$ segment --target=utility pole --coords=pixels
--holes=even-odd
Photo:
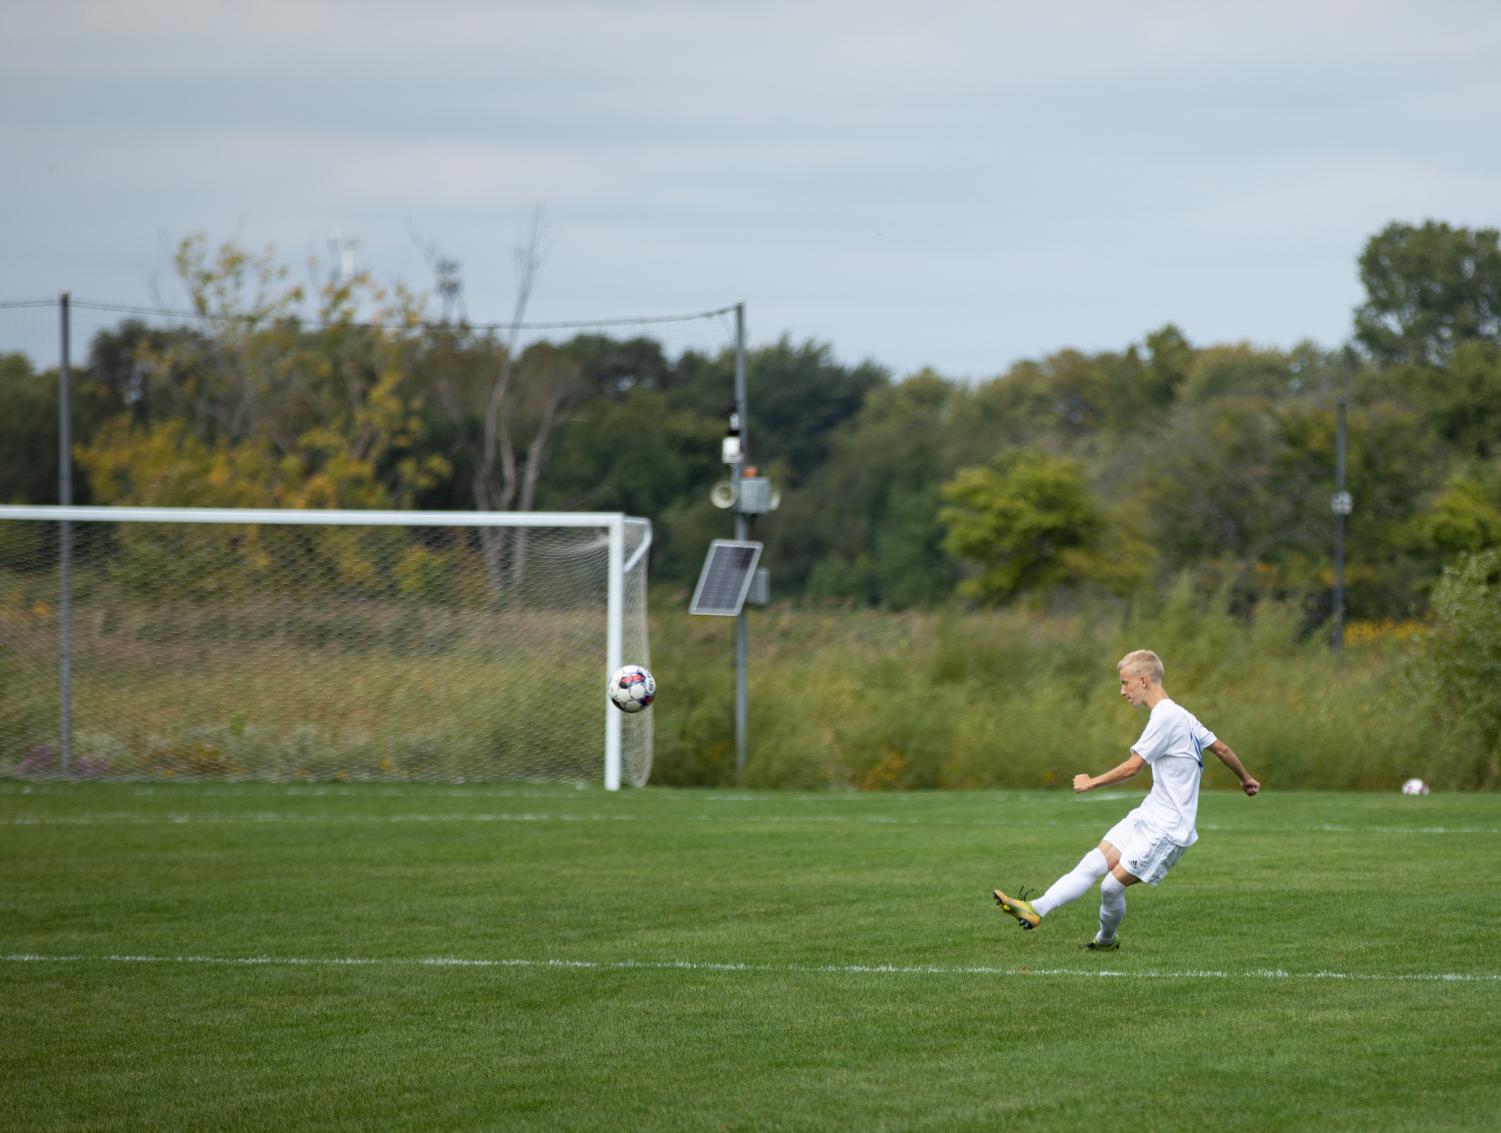
[[[1335,517],[1332,649],[1336,654],[1342,650],[1343,638],[1344,576],[1344,547],[1346,520],[1352,509],[1352,499],[1345,487],[1346,441],[1346,400],[1342,395],[1337,402],[1336,441],[1336,489],[1331,499],[1331,508]]]
[[[690,604],[691,614],[732,617],[736,619],[734,652],[736,675],[735,729],[737,782],[744,779],[748,746],[748,624],[747,603],[764,606],[769,602],[770,578],[768,571],[757,568],[763,545],[752,540],[753,517],[777,510],[781,499],[769,480],[749,463],[745,305],[743,301],[715,314],[735,312],[734,399],[728,413],[728,429],[721,443],[721,461],[728,467],[730,479],[715,485],[709,496],[716,507],[734,510],[734,540],[712,540]]]
[[[736,618],[735,660],[736,666],[736,768],[737,782],[743,778],[746,760],[748,705],[747,678],[748,654],[748,619],[743,604]],[[739,462],[732,467],[732,475],[738,491],[743,469],[748,459],[748,415],[746,385],[745,304],[741,301],[735,304],[736,337],[734,390],[736,415],[740,432]],[[748,521],[742,507],[735,506],[735,539],[742,542],[748,538]]]

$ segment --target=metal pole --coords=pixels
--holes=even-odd
[[[1345,490],[1346,436],[1346,399],[1342,397],[1337,400],[1336,463],[1336,487],[1334,563],[1335,581],[1334,588],[1332,650],[1337,653],[1342,650],[1344,590],[1344,542],[1347,507],[1344,503]]]
[[[608,553],[606,660],[606,680],[623,664],[624,556],[624,515],[615,516],[608,529],[609,544]],[[621,713],[610,705],[606,696],[604,705],[606,732],[604,786],[607,791],[619,791],[621,783]]]
[[[733,467],[732,474],[736,477],[737,501],[735,508],[735,538],[743,542],[748,536],[747,520],[738,503],[739,480],[748,457],[748,421],[746,390],[745,306],[742,300],[736,304],[735,401],[740,431],[740,462]],[[747,754],[748,695],[747,691],[748,637],[747,614],[743,605],[736,619],[735,657],[736,669],[736,766],[737,782],[743,778]]]
[[[71,764],[72,632],[72,522],[65,519],[60,523],[59,638],[60,686],[59,722],[60,728],[60,761],[63,774],[70,774]],[[59,504],[65,507],[72,505],[70,332],[70,299],[67,291],[60,294],[60,350],[58,400],[59,473]]]

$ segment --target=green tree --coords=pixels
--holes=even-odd
[[[1476,339],[1461,344],[1445,367],[1411,364],[1390,367],[1371,376],[1366,382],[1374,396],[1406,404],[1430,423],[1459,456],[1485,459],[1501,454],[1501,347]]]
[[[56,371],[38,374],[24,354],[0,355],[0,451],[6,454],[0,465],[0,500],[7,503],[52,504],[58,502],[58,408]]]
[[[968,391],[930,371],[923,371],[895,384],[872,391],[854,420],[834,435],[831,456],[813,475],[805,488],[790,493],[787,503],[768,526],[778,563],[795,589],[805,587],[810,597],[903,608],[940,602],[953,591],[955,566],[942,550],[943,529],[938,519],[941,485],[949,474],[944,452],[945,427],[969,401]]]
[[[1463,344],[1457,349],[1448,370],[1447,380],[1437,384],[1427,411],[1435,420],[1442,436],[1451,441],[1463,452],[1482,459],[1501,456],[1501,347],[1489,342],[1471,341]]]
[[[127,411],[120,426],[99,432],[80,452],[98,500],[115,504],[206,503],[222,495],[222,485],[161,467],[162,446],[176,446],[187,469],[204,453],[223,455],[218,474],[240,478],[233,490],[247,504],[294,507],[372,507],[405,505],[448,468],[442,457],[421,450],[421,396],[406,382],[408,342],[398,329],[413,322],[414,301],[402,292],[390,296],[363,277],[328,284],[318,293],[315,319],[306,327],[298,314],[306,289],[285,283],[288,273],[270,250],[256,256],[228,244],[212,252],[201,236],[182,240],[173,263],[196,311],[210,320],[191,333],[154,333],[129,327],[96,341],[91,360],[122,393]],[[365,303],[377,306],[374,325],[356,322],[357,310]],[[173,500],[161,498],[170,483]]]
[[[1146,360],[1142,376],[1144,399],[1150,406],[1159,409],[1170,405],[1177,397],[1180,389],[1187,378],[1193,359],[1193,348],[1179,328],[1172,324],[1167,324],[1145,337]]]
[[[652,574],[656,583],[692,584],[709,538],[727,536],[723,529],[692,543],[695,526],[680,505],[698,505],[704,521],[724,523],[724,513],[708,508],[709,486],[725,476],[719,448],[724,424],[677,407],[664,391],[642,382],[610,397],[594,396],[583,402],[560,430],[548,474],[538,496],[539,507],[549,510],[621,511],[654,519]]]
[[[1356,339],[1382,364],[1446,365],[1462,343],[1477,339],[1501,345],[1501,232],[1488,228],[1471,230],[1428,219],[1420,227],[1394,221],[1368,241],[1359,259],[1359,275],[1368,297],[1355,314]]]
[[[642,336],[620,341],[597,333],[577,336],[561,346],[561,350],[578,364],[584,384],[597,395],[617,397],[635,389],[664,390],[670,385],[673,367],[664,354],[660,343]]]
[[[1206,347],[1195,352],[1180,390],[1183,400],[1199,402],[1230,396],[1260,396],[1274,399],[1284,395],[1293,387],[1294,377],[1287,356],[1276,350],[1258,350],[1245,343]]]
[[[829,345],[810,341],[796,346],[785,336],[774,345],[750,350],[747,357],[748,445],[752,463],[764,469],[775,465],[784,470],[785,488],[801,484],[827,459],[834,434],[855,417],[869,394],[889,383],[888,371],[869,361],[850,368],[836,361]],[[734,404],[734,354],[729,349],[712,358],[687,351],[675,366],[666,387],[675,405],[713,420],[722,431]]]
[[[1464,556],[1444,571],[1432,599],[1433,627],[1426,640],[1414,674],[1447,745],[1465,744],[1473,754],[1455,787],[1468,788],[1494,788],[1501,783],[1501,548]]]
[[[197,312],[213,318],[197,331],[157,333],[129,326],[96,342],[90,361],[124,400],[123,410],[76,448],[96,501],[109,504],[373,509],[406,506],[449,469],[442,457],[423,448],[422,399],[407,381],[408,328],[416,306],[399,290],[392,298],[362,278],[331,283],[316,293],[316,319],[305,324],[299,313],[304,289],[289,285],[270,252],[256,257],[228,245],[213,252],[196,236],[181,243],[175,264]],[[110,569],[123,584],[168,585],[187,594],[223,593],[273,571],[286,578],[318,572],[356,590],[385,585],[377,565],[396,536],[388,531],[217,528],[211,534],[130,529],[117,535],[123,553]],[[356,323],[355,312],[365,301],[378,305],[376,325]]]
[[[1140,452],[1124,463],[1128,491],[1142,500],[1151,518],[1151,539],[1164,555],[1166,569],[1175,571],[1215,560],[1250,564],[1266,560],[1276,548],[1316,527],[1321,537],[1326,527],[1328,481],[1332,478],[1332,415],[1322,438],[1303,434],[1310,451],[1299,454],[1289,446],[1288,421],[1265,399],[1242,396],[1180,406],[1153,437],[1142,437],[1135,446]]]
[[[963,593],[984,603],[1005,603],[1023,593],[1088,581],[1093,574],[1091,559],[1100,542],[1102,519],[1088,492],[1083,467],[1078,461],[1053,457],[1035,450],[1024,450],[997,460],[992,466],[963,469],[941,491],[947,505],[940,515],[948,530],[944,545],[949,554],[975,571],[960,584]]]
[[[1493,469],[1481,468],[1470,472],[1457,471],[1449,479],[1416,523],[1423,538],[1447,558],[1463,553],[1483,551],[1501,545],[1501,476]]]
[[[1040,360],[1018,361],[1002,375],[977,385],[971,411],[964,420],[951,423],[946,430],[958,464],[984,462],[994,451],[1029,446],[1044,446],[1085,456],[1109,444],[1111,437],[1141,428],[1151,416],[1169,409],[1186,377],[1194,353],[1178,330],[1170,325],[1148,336],[1146,350],[1133,345],[1122,353],[1087,354],[1076,350],[1063,350]]]
[[[662,391],[642,386],[617,397],[592,399],[582,405],[560,431],[549,477],[538,500],[548,510],[620,510],[644,516],[654,515],[680,496],[707,492],[714,480],[725,475],[720,458],[721,425],[675,407]]]
[[[980,451],[972,453],[975,459],[1001,448],[1040,443],[1047,437],[1055,438],[1062,447],[1074,447],[1099,434],[1109,420],[1111,399],[1120,397],[1125,386],[1115,383],[1115,376],[1096,358],[1074,350],[1065,350],[1039,361],[1028,360],[1016,363],[1004,374],[984,384],[977,390],[976,412],[969,431]]]
[[[1308,598],[1312,617],[1323,617],[1332,585],[1333,520],[1329,505],[1335,474],[1335,413],[1326,398],[1310,396],[1298,398],[1236,397],[1180,405],[1156,435],[1137,439],[1120,455],[1117,492],[1145,509],[1147,541],[1160,553],[1163,572],[1193,571],[1208,589],[1236,582],[1243,602],[1265,597]],[[1350,411],[1346,485],[1356,501],[1346,540],[1346,599],[1352,617],[1403,616],[1421,601],[1420,578],[1438,566],[1411,538],[1411,522],[1442,478],[1445,462],[1418,416],[1398,404],[1379,402]]]
[[[56,504],[59,499],[58,397],[59,377],[57,369],[37,372],[24,354],[0,355],[0,454],[0,502],[24,504]],[[72,433],[75,445],[87,442],[103,424],[121,411],[123,403],[114,391],[95,379],[92,369],[80,367],[72,370],[70,395]],[[86,475],[75,461],[72,492],[74,503],[91,503]]]
[[[789,486],[801,484],[827,459],[835,432],[856,416],[868,395],[890,383],[889,373],[880,366],[868,361],[849,368],[835,361],[830,346],[810,342],[795,348],[785,336],[776,345],[756,350],[749,361],[749,381],[754,382],[750,400],[752,457],[763,466],[777,463],[786,468]]]

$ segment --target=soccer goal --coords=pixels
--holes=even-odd
[[[624,715],[608,705],[607,676],[623,663],[649,664],[646,600],[650,521],[611,513],[479,513],[136,508],[0,507],[0,775],[23,777],[357,781],[593,780],[610,789],[647,782],[652,762],[653,712]]]

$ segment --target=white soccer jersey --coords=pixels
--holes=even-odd
[[[1153,708],[1143,733],[1131,749],[1150,765],[1153,775],[1153,786],[1146,799],[1132,813],[1180,846],[1189,847],[1197,840],[1196,815],[1203,769],[1203,750],[1216,741],[1216,736],[1201,724],[1193,715],[1169,698],[1164,698]]]

